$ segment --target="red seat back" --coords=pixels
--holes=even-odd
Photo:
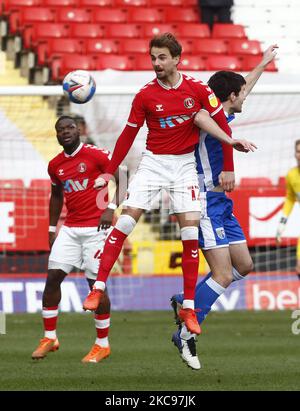
[[[86,50],[88,54],[92,54],[101,53],[109,54],[113,53],[117,54],[119,51],[119,44],[117,41],[110,39],[88,39],[86,42]]]
[[[84,42],[78,39],[70,38],[61,38],[59,39],[48,39],[38,42],[37,49],[38,64],[42,65],[47,63],[50,56],[60,55],[64,54],[77,53],[81,54],[85,52],[85,46]]]
[[[99,55],[96,62],[96,70],[112,69],[119,70],[133,70],[134,68],[134,63],[133,58],[126,55],[107,55],[103,56]]]
[[[92,21],[92,19],[90,11],[83,9],[66,7],[68,8],[63,8],[58,10],[57,13],[57,17],[59,22],[65,22],[70,23],[74,22],[83,23],[87,23]]]
[[[244,26],[236,24],[215,23],[213,26],[212,33],[212,37],[217,38],[247,38],[245,31]]]
[[[180,70],[189,71],[189,70],[196,71],[202,71],[206,70],[206,65],[205,61],[202,57],[196,56],[183,55],[180,61],[179,68]]]
[[[242,70],[242,65],[241,61],[238,57],[234,56],[222,55],[215,55],[213,56],[208,56],[207,58],[206,65],[206,69],[212,71],[225,70],[234,71],[238,71]]]
[[[98,8],[94,10],[93,15],[94,22],[101,23],[125,23],[127,20],[127,11],[124,9],[101,8],[100,8]]]
[[[180,24],[178,28],[179,36],[183,38],[189,38],[193,39],[202,38],[209,38],[210,36],[210,32],[209,28],[207,24],[201,24],[192,23],[188,24]]]
[[[260,42],[255,40],[239,39],[231,39],[229,43],[228,44],[228,49],[230,54],[243,55],[261,55],[262,53]]]
[[[225,40],[219,39],[213,39],[209,38],[207,39],[198,39],[194,41],[193,42],[193,51],[194,53],[198,53],[203,55],[216,54],[226,54],[228,50],[227,42]]]

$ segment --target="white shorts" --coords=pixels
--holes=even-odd
[[[147,150],[143,155],[135,175],[129,185],[128,192],[128,198],[123,203],[124,207],[129,206],[135,208],[139,208],[148,211],[155,207],[155,202],[160,192],[164,189],[169,195],[170,203],[168,206],[170,213],[179,213],[196,211],[200,212],[199,185],[195,162],[194,152],[180,155],[156,155]]]
[[[97,227],[70,227],[62,225],[57,237],[54,242],[49,256],[48,269],[60,269],[67,273],[71,272],[74,267],[84,270],[86,277],[94,280],[97,276],[100,258],[104,245],[109,230],[103,230],[97,231]]]

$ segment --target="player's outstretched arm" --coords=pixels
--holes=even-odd
[[[221,142],[229,145],[235,148],[236,150],[244,152],[254,151],[257,148],[255,144],[246,140],[240,139],[233,139],[227,135],[225,131],[223,131],[215,121],[210,117],[209,113],[205,110],[202,110],[197,113],[195,117],[194,122],[198,127],[217,139]]]
[[[246,96],[250,93],[256,83],[264,71],[268,64],[274,60],[277,53],[278,45],[276,44],[272,44],[274,45],[270,45],[264,53],[261,61],[245,78],[246,82],[245,95]]]
[[[62,185],[58,184],[56,185],[52,185],[51,188],[51,194],[49,204],[49,226],[52,227],[56,227],[60,216],[63,205],[64,198]],[[51,248],[55,239],[55,232],[51,231],[49,231],[49,246],[51,250]]]

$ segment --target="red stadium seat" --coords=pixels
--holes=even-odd
[[[96,66],[94,57],[90,55],[71,54],[69,55],[65,55],[61,57],[53,59],[51,63],[51,67],[52,75],[53,80],[61,80],[68,72],[79,69],[84,70],[95,70],[95,66]]]
[[[76,24],[72,25],[71,29],[71,33],[73,37],[80,38],[100,38],[104,37],[105,33],[103,27],[98,24],[86,23],[79,23],[81,24]]]
[[[150,4],[153,8],[153,6],[157,7],[166,6],[184,6],[185,4],[185,0],[150,0]]]
[[[106,36],[109,38],[116,38],[114,39],[123,38],[137,38],[141,37],[141,26],[136,24],[115,23],[110,25],[106,26]]]
[[[119,46],[117,41],[110,39],[88,39],[86,42],[86,48],[87,54],[92,54],[101,53],[110,54],[112,53],[117,54],[119,51]]]
[[[32,179],[30,183],[30,188],[39,190],[45,190],[49,191],[51,188],[51,183],[50,179]]]
[[[114,69],[115,70],[132,70],[134,69],[133,58],[130,57],[126,55],[109,55],[101,56],[99,55],[97,59],[96,66],[96,70]]]
[[[70,32],[70,28],[68,25],[61,23],[40,23],[33,26],[25,27],[23,34],[23,44],[24,48],[29,48],[36,45],[37,41],[42,39],[51,38],[69,37]]]
[[[177,32],[177,26],[174,24],[160,24],[150,23],[146,23],[144,24],[143,25],[143,33],[145,37],[149,37],[151,38],[156,35],[162,34],[166,32],[170,32],[175,34],[176,36]]]
[[[194,54],[194,42],[192,40],[184,39],[180,39],[180,44],[182,45],[183,53],[188,55],[190,54]],[[196,41],[198,41],[197,39]]]
[[[43,0],[4,0],[3,3],[4,11],[7,12],[13,9],[17,10],[21,10],[22,8],[38,6],[42,6],[43,4]]]
[[[24,188],[24,183],[22,179],[0,179],[0,189],[20,189]]]
[[[147,54],[149,51],[149,41],[145,39],[125,39],[121,42],[120,47],[120,52],[124,54],[136,54],[140,53]]]
[[[152,67],[150,56],[141,54],[142,55],[136,55],[135,60],[135,70],[153,70],[153,65]]]
[[[286,185],[286,177],[279,177],[277,185],[280,187],[284,187],[285,189]]]
[[[49,61],[49,57],[52,56],[74,53],[81,54],[85,52],[85,46],[84,42],[78,39],[68,38],[62,38],[58,39],[49,39],[39,42],[38,43],[36,51],[37,55],[38,65],[44,65]]]
[[[91,14],[90,11],[83,9],[76,8],[72,8],[68,7],[69,8],[63,8],[58,10],[57,13],[57,18],[58,22],[62,22],[73,23],[71,22],[85,23],[92,22]]]
[[[134,23],[139,22],[151,22],[160,23],[164,21],[164,14],[162,10],[160,10],[152,8],[147,8],[137,7],[139,8],[134,8],[130,10],[129,17],[129,21]]]
[[[261,56],[245,56],[243,59],[243,70],[246,71],[250,71],[254,69],[260,62],[261,60]],[[269,71],[274,72],[278,70],[276,66],[274,61],[270,62],[265,68],[265,71]]]
[[[213,26],[212,33],[212,37],[215,38],[224,38],[222,39],[229,38],[247,38],[245,31],[244,26],[236,24],[215,23]]]
[[[79,5],[82,7],[109,7],[114,5],[114,0],[79,0]]]
[[[148,0],[115,0],[114,2],[115,6],[122,6],[120,7],[129,6],[134,6],[139,7],[148,6]]]
[[[194,41],[193,42],[193,49],[194,53],[198,53],[203,55],[216,54],[226,54],[228,50],[227,42],[225,40],[219,39],[214,39],[208,38],[210,39],[198,39]]]
[[[245,178],[241,178],[240,183],[241,184],[239,184],[241,188],[248,188],[255,187],[253,188],[262,187],[268,187],[272,186],[272,182],[269,178],[265,177],[243,177]]]
[[[93,13],[93,18],[95,23],[125,23],[127,20],[127,11],[124,9],[100,8],[102,9],[95,9]]]
[[[71,6],[76,7],[77,5],[77,0],[43,0],[43,4],[46,6],[52,6],[59,7],[64,6],[62,7]]]
[[[242,70],[242,65],[241,61],[238,57],[234,56],[220,55],[215,55],[213,56],[208,56],[206,62],[206,69],[211,71],[226,70],[238,71]]]
[[[200,21],[199,13],[195,9],[191,8],[171,7],[173,8],[168,8],[165,12],[165,16],[166,22],[175,23],[179,22],[186,23],[199,23]]]
[[[190,70],[195,71],[202,71],[206,70],[206,64],[204,59],[198,56],[195,56],[183,55],[180,61],[179,68],[186,71]]]
[[[49,8],[39,7],[30,7],[24,8],[19,11],[15,11],[13,10],[9,16],[9,24],[11,33],[15,33],[23,28],[25,24],[29,24],[39,22],[55,22],[56,18],[55,10]]]
[[[209,38],[210,36],[210,32],[209,28],[207,24],[201,24],[191,23],[189,24],[183,24],[178,27],[179,36],[185,38],[195,39],[202,38]]]
[[[262,54],[261,46],[259,41],[254,40],[240,39],[231,39],[229,43],[228,44],[228,50],[230,54],[241,55],[258,55]]]

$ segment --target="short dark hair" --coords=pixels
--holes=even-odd
[[[212,75],[208,81],[209,87],[214,91],[215,95],[219,98],[221,102],[226,102],[232,92],[236,95],[238,95],[242,87],[246,82],[245,78],[241,75],[237,73],[230,71],[219,71]]]
[[[86,123],[85,118],[81,115],[77,115],[77,114],[73,116],[73,118],[77,124],[81,124],[86,125]]]
[[[55,130],[60,122],[61,121],[65,119],[69,119],[71,120],[77,125],[75,120],[74,117],[68,115],[64,115],[60,116],[57,120],[55,124]]]
[[[149,51],[151,54],[151,49],[152,47],[163,48],[168,48],[172,57],[176,57],[181,55],[182,51],[182,47],[181,45],[172,33],[167,32],[152,38],[149,44]]]
[[[299,139],[295,141],[295,149],[297,149],[297,147],[300,143],[300,139]]]

